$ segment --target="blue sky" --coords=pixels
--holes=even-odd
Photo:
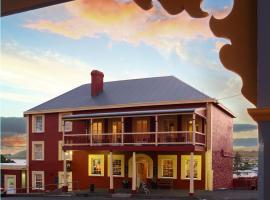
[[[240,93],[242,83],[239,76],[225,69],[219,61],[218,52],[220,47],[229,41],[214,37],[208,26],[209,17],[202,19],[192,19],[184,12],[175,16],[169,16],[155,1],[154,8],[147,12],[142,10],[134,3],[126,0],[112,0],[102,1],[92,0],[91,4],[80,1],[76,1],[31,11],[1,18],[1,73],[0,77],[1,101],[1,116],[22,116],[24,111],[82,84],[90,82],[90,71],[95,68],[104,72],[106,81],[157,76],[173,75],[212,97],[217,99],[237,115],[234,123],[255,124],[246,112],[246,108],[253,107]],[[232,5],[232,0],[204,0],[201,8],[220,18],[225,16],[230,12]],[[256,131],[248,133],[251,138],[256,137]],[[236,94],[236,97],[222,99]]]

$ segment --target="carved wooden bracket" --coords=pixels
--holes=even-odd
[[[213,33],[218,37],[226,38],[230,40],[232,44],[227,44],[221,48],[220,53],[220,59],[224,66],[228,69],[235,72],[240,75],[243,81],[242,93],[245,97],[255,105],[258,103],[256,98],[257,94],[257,0],[235,0],[233,8],[230,14],[226,18],[222,19],[216,19],[213,17],[211,17],[210,22],[210,27]]]
[[[162,6],[169,14],[174,15],[181,13],[184,9],[191,17],[197,18],[200,18],[208,16],[208,13],[204,12],[200,7],[202,0],[158,0]],[[142,9],[147,10],[151,9],[153,7],[152,2],[152,0],[134,0],[134,2],[142,8]]]
[[[257,104],[257,32],[257,0],[234,0],[234,5],[230,14],[225,19],[216,19],[211,16],[210,23],[210,27],[213,33],[218,37],[226,38],[230,40],[232,44],[227,44],[220,49],[220,60],[226,68],[240,75],[243,81],[242,94],[255,105]],[[191,17],[198,18],[204,17],[208,15],[207,13],[201,10],[200,5],[203,0],[158,0],[164,9],[170,14],[174,15],[180,13],[185,9]],[[142,9],[147,10],[152,9],[152,0],[134,0]]]

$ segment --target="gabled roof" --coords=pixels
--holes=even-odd
[[[147,104],[151,103],[156,104],[160,102],[171,102],[175,101],[192,102],[200,102],[213,101],[213,99],[194,88],[185,83],[173,76],[166,76],[164,77],[158,77],[138,79],[125,80],[108,82],[104,82],[104,91],[97,96],[93,97],[91,95],[91,84],[85,84],[63,94],[37,106],[25,112],[27,114],[51,110],[77,110],[78,108],[95,107],[101,107],[134,104]]]

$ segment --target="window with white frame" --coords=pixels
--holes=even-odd
[[[44,141],[33,141],[32,144],[32,160],[44,160]]]
[[[32,171],[32,184],[33,190],[44,190],[44,171]]]
[[[44,115],[33,115],[32,126],[32,131],[35,133],[39,133],[44,132],[44,123],[45,125],[44,118],[45,118]]]
[[[65,155],[66,159],[67,160],[72,160],[72,151],[70,150],[65,152],[62,150],[63,142],[61,139],[59,142],[58,140],[58,160],[63,160]]]
[[[59,132],[62,132],[63,130],[64,121],[62,119],[63,117],[68,115],[72,115],[72,113],[59,113],[58,128]],[[65,132],[69,132],[72,131],[72,122],[70,121],[66,121],[65,124]]]
[[[59,171],[58,174],[58,188],[62,188],[64,184],[64,173],[63,171]],[[68,191],[72,191],[72,172],[67,172],[67,177]]]

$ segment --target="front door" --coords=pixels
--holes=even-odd
[[[145,162],[139,162],[136,164],[137,170],[137,187],[139,188],[141,183],[144,182],[146,183],[147,179],[147,166]]]
[[[15,194],[16,192],[16,175],[5,175],[5,189],[7,192],[7,194]]]

